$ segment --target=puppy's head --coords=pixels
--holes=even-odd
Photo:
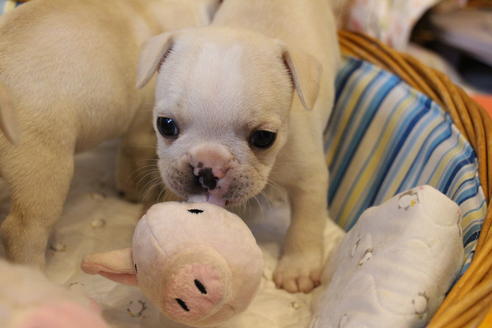
[[[268,183],[270,173],[275,164],[277,155],[287,141],[288,133],[295,135],[296,131],[288,132],[289,120],[294,94],[301,110],[312,107],[316,99],[319,85],[320,66],[312,56],[292,52],[280,42],[251,32],[222,28],[207,27],[199,29],[193,29],[158,36],[147,42],[142,53],[138,76],[138,86],[144,86],[157,70],[156,103],[154,114],[154,125],[158,138],[159,167],[163,180],[168,188],[185,198],[197,195],[206,195],[209,201],[220,204],[240,204],[260,193]]]

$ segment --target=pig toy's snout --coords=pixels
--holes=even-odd
[[[186,312],[196,312],[197,314],[204,315],[207,313],[211,305],[212,307],[217,303],[216,301],[221,299],[220,290],[218,295],[216,295],[215,299],[204,296],[208,295],[208,291],[205,285],[198,279],[194,279],[193,282],[196,287],[197,291],[191,293],[183,293],[181,297],[175,299],[178,305]],[[198,306],[191,308],[191,304]],[[190,280],[188,283],[192,281]]]
[[[177,319],[188,321],[192,321],[199,320],[213,314],[224,300],[226,283],[224,274],[216,266],[205,264],[192,264],[181,267],[172,274],[172,278],[168,280],[164,293],[164,301],[166,309],[171,316]]]
[[[177,261],[179,265],[172,265],[171,273],[164,283],[164,287],[162,293],[164,311],[172,318],[178,321],[192,324],[203,320],[217,312],[226,301],[227,296],[226,292],[230,285],[230,273],[222,258],[204,256],[201,261],[186,261],[190,256],[185,256]],[[197,254],[191,255],[196,258]]]

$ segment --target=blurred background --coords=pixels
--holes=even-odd
[[[471,96],[492,114],[492,0],[331,0],[335,6],[340,28],[367,34],[377,38],[398,50],[411,54],[426,64],[445,73],[455,82],[467,90]],[[0,0],[0,14],[16,7],[29,0]]]
[[[335,0],[337,13],[340,28],[367,34],[377,38],[398,50],[412,55],[424,63],[445,73],[455,82],[467,90],[471,96],[492,114],[492,0]]]

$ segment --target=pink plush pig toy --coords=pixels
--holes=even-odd
[[[138,285],[147,298],[172,320],[195,327],[204,327],[213,326],[226,320],[246,309],[258,289],[263,270],[263,260],[261,251],[249,229],[239,217],[218,206],[207,203],[188,203],[168,202],[154,205],[140,220],[134,232],[132,249],[126,249],[87,256],[82,263],[82,268],[86,273],[98,274],[115,281],[132,285]]]
[[[82,295],[51,283],[41,272],[25,266],[11,264],[0,259],[0,328],[109,328],[100,315],[100,310],[95,303]]]

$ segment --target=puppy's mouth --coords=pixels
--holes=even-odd
[[[217,205],[223,207],[227,206],[229,202],[221,197],[222,196],[218,196],[212,193],[207,193],[206,198],[207,196],[206,202]]]
[[[223,207],[228,205],[229,201],[225,199],[225,195],[230,186],[230,183],[227,178],[221,179],[216,178],[213,173],[211,169],[203,169],[199,170],[195,169],[194,173],[195,186],[198,186],[202,190],[200,193],[202,201],[206,202]]]
[[[213,204],[221,207],[225,207],[229,205],[229,201],[224,199],[223,197],[214,193],[207,192],[203,194],[193,195],[191,195],[188,199],[188,201],[193,202],[205,202]]]

